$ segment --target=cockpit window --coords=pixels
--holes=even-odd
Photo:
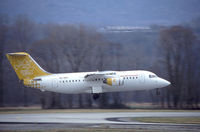
[[[149,75],[149,78],[154,78],[158,76],[155,75]]]

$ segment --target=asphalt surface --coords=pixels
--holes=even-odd
[[[160,123],[150,123],[131,121],[124,120],[125,118],[130,117],[134,118],[135,117],[200,117],[200,112],[110,112],[108,113],[52,113],[30,114],[0,114],[0,131],[3,130],[40,130],[53,129],[80,128],[120,128],[118,129],[126,128],[137,129],[160,130],[181,131],[200,131],[200,125],[190,124],[182,124]]]

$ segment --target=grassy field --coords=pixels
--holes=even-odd
[[[6,108],[0,108],[0,114],[23,114],[40,113],[89,113],[100,112],[104,113],[111,112],[189,112],[193,111],[196,112],[200,112],[200,110],[168,110],[152,109],[46,109],[46,110],[38,108],[38,107],[7,107],[8,108],[4,107]]]
[[[200,117],[134,117],[136,118],[132,118],[132,121],[146,122],[151,123],[168,123],[183,124],[200,124]]]

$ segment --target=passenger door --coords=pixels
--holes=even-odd
[[[141,83],[145,83],[145,77],[144,73],[141,73],[139,77],[139,79]]]
[[[58,79],[57,78],[53,78],[52,81],[52,86],[53,88],[57,88],[58,86]]]

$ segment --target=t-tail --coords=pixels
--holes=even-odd
[[[6,55],[8,59],[15,71],[19,79],[23,81],[24,85],[32,87],[37,87],[37,82],[32,80],[36,77],[48,75],[52,74],[50,73],[49,73],[42,69],[34,60],[28,53],[22,52],[17,52],[15,53],[10,53],[6,54]]]

